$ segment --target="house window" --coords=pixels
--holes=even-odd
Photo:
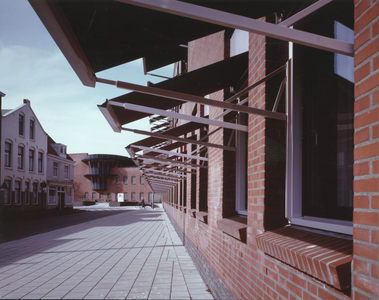
[[[148,198],[149,202],[153,202],[153,193],[149,192],[151,193],[148,193]]]
[[[142,191],[140,194],[140,200],[144,199],[144,193]]]
[[[43,172],[43,153],[39,152],[38,155],[38,172],[41,173]]]
[[[141,176],[140,179],[140,184],[143,185],[144,183],[144,176]]]
[[[83,196],[84,199],[87,200],[89,199],[89,193],[87,192],[85,192]]]
[[[30,149],[29,150],[29,171],[34,171],[34,150]]]
[[[18,148],[18,169],[23,170],[24,168],[24,148],[20,146]]]
[[[290,54],[293,58],[293,80],[292,85],[293,95],[288,104],[289,113],[287,131],[288,141],[287,158],[287,216],[293,224],[352,235],[353,191],[353,152],[354,148],[353,139],[354,99],[353,64],[344,64],[343,69],[344,76],[341,76],[341,70],[338,66],[340,57],[332,53],[299,45],[290,45]],[[316,14],[313,19],[299,29],[327,36],[334,36],[338,38],[340,29],[344,31],[343,35],[354,37],[353,30],[345,26],[341,27],[336,25],[336,21],[325,15]],[[319,26],[321,21],[326,26]],[[337,12],[333,17],[339,17]]]
[[[58,163],[57,162],[53,162],[53,175],[54,177],[58,177]]]
[[[33,204],[38,204],[38,183],[34,182],[36,183],[33,183]]]
[[[136,177],[134,176],[132,176],[131,181],[131,183],[135,185],[136,183]]]
[[[133,192],[131,194],[131,200],[136,200],[136,194],[137,193]]]
[[[128,193],[126,192],[124,192],[124,200],[128,200]]]
[[[56,200],[56,191],[55,187],[50,187],[49,190],[49,204],[55,204]]]
[[[28,205],[30,204],[30,182],[25,182],[25,204]]]
[[[7,142],[5,142],[5,158],[4,163],[5,167],[11,167],[11,159],[12,155],[11,154],[12,148],[12,144]]]
[[[69,166],[65,165],[64,168],[64,177],[65,179],[69,179]]]
[[[6,188],[4,192],[4,204],[11,204],[11,180],[5,180]]]
[[[15,204],[21,204],[21,181],[15,181]]]
[[[111,193],[107,193],[107,200],[112,200]]]
[[[96,192],[92,192],[92,199],[95,200],[96,198]]]
[[[128,184],[128,177],[123,177],[123,182],[124,184]]]
[[[99,199],[102,200],[103,198],[103,193],[99,193]]]
[[[236,197],[235,206],[237,213],[243,215],[247,215],[247,132],[237,131],[236,134],[236,145],[238,145],[236,152]],[[247,116],[244,114],[239,114],[238,119],[239,117],[239,124],[247,124]]]
[[[30,119],[30,127],[29,131],[30,139],[34,140],[34,120]]]
[[[118,177],[116,177],[116,184],[120,184],[120,178]]]
[[[23,136],[24,134],[24,116],[20,114],[19,117],[19,135]]]

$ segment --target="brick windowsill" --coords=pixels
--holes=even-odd
[[[208,212],[205,211],[201,211],[197,213],[197,216],[200,221],[206,224],[208,224]]]
[[[234,217],[227,218],[217,221],[218,227],[225,233],[245,243],[246,243],[247,227],[247,218],[242,217],[238,216],[234,216]]]
[[[190,215],[194,218],[196,218],[196,209],[190,209]]]
[[[353,241],[297,229],[288,226],[283,228],[263,233],[257,237],[257,247],[267,254],[296,268],[340,290],[345,290],[351,286],[351,263],[353,256]]]

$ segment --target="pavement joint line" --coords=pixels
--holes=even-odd
[[[140,270],[136,276],[132,286],[128,293],[126,297],[127,298],[131,292],[136,282],[136,281],[140,274],[149,256],[148,256],[145,261],[143,265],[140,269]],[[154,232],[150,236],[146,241],[147,244],[149,240],[157,230],[159,227],[163,227],[163,228],[159,230],[163,231],[164,229],[164,227],[159,224]],[[155,243],[156,244],[159,238],[160,234],[158,234]],[[151,248],[149,255],[150,255],[153,250],[154,247]],[[142,251],[143,247],[141,247],[140,249],[140,253]],[[134,257],[136,258],[138,254]],[[158,268],[160,266],[157,266],[157,270]],[[150,289],[151,291],[151,288]],[[150,291],[149,292],[150,294]]]

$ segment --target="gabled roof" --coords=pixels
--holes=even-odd
[[[48,143],[47,141],[48,145],[47,144],[48,148],[48,154],[59,157],[61,158],[61,157],[55,150],[52,145],[52,144],[56,144],[56,143],[48,134]],[[72,161],[74,161],[70,156],[68,153],[66,159]]]

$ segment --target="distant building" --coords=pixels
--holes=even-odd
[[[54,147],[55,143],[44,130],[38,119],[32,109],[29,100],[24,100],[22,105],[13,109],[4,109],[1,111],[2,115],[2,124],[1,147],[2,151],[1,172],[1,176],[0,181],[4,191],[1,202],[9,211],[27,211],[56,208],[72,207],[72,196],[73,182],[62,180],[58,177],[50,176],[50,174],[54,174],[53,166],[55,161],[62,165],[69,165],[73,170],[73,161],[67,158],[61,157],[55,152]],[[66,199],[61,202],[57,201],[53,202],[48,201],[47,197],[54,190],[61,192],[60,197]]]
[[[127,157],[115,155],[99,154],[88,155],[87,153],[69,154],[75,162],[74,184],[75,188],[75,201],[87,200],[97,202],[140,202],[142,197],[147,202],[151,202],[154,196],[152,189],[139,169],[135,164],[133,160]]]
[[[57,207],[61,209],[67,207],[73,207],[74,181],[74,161],[67,153],[67,146],[63,144],[57,143],[48,135],[48,144],[47,167],[48,200],[47,201],[48,208]]]

